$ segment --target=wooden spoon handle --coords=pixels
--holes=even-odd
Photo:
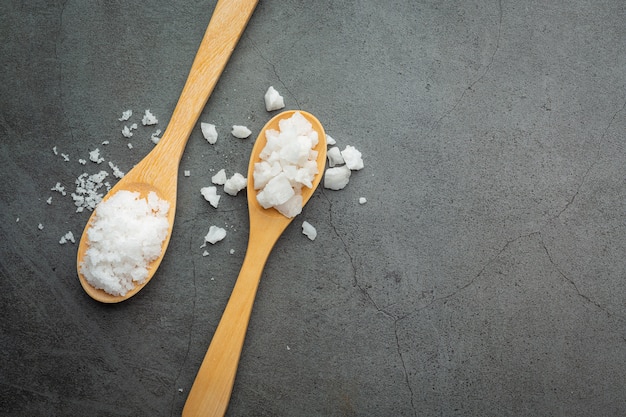
[[[262,272],[273,245],[264,243],[260,244],[249,244],[239,275],[230,298],[195,379],[182,413],[182,417],[213,416],[223,416],[228,406],[247,329],[255,297]]]
[[[167,128],[160,142],[160,151],[173,160],[179,161],[188,139],[204,107],[246,26],[259,0],[218,0],[206,31],[194,60],[187,80],[184,86]]]

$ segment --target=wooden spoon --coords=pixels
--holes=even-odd
[[[121,190],[138,191],[143,198],[151,191],[156,192],[159,197],[169,202],[170,208],[168,213],[169,229],[167,237],[163,243],[161,255],[149,265],[147,279],[123,296],[114,296],[92,286],[81,273],[81,264],[89,245],[88,230],[94,218],[95,211],[84,230],[78,247],[77,262],[78,277],[83,288],[93,299],[105,303],[115,303],[130,298],[142,289],[150,280],[160,264],[169,242],[174,222],[176,205],[178,168],[183,151],[192,130],[213,89],[253,12],[258,0],[218,0],[212,16],[193,63],[187,80],[166,130],[160,141],[149,154],[122,178],[109,192],[103,200]]]
[[[278,120],[291,117],[295,111],[287,111],[276,116],[266,124],[255,143],[249,165],[247,193],[250,225],[248,246],[241,270],[227,305],[194,382],[183,410],[183,417],[210,416],[223,416],[227,409],[248,324],[258,286],[265,263],[276,241],[293,219],[285,217],[273,208],[265,209],[257,202],[253,176],[254,164],[260,161],[259,154],[265,145],[266,141],[264,132],[268,129],[278,130]],[[308,119],[318,134],[319,142],[315,148],[318,152],[317,162],[318,172],[314,179],[312,188],[302,187],[303,205],[309,200],[323,176],[326,157],[326,142],[323,127],[315,117],[308,113],[299,112]]]

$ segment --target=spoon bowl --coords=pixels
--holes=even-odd
[[[248,245],[242,267],[227,305],[194,382],[183,410],[183,417],[216,416],[223,416],[227,409],[255,297],[264,266],[275,243],[294,218],[288,218],[273,208],[265,209],[257,201],[253,178],[254,164],[260,161],[259,155],[266,143],[265,132],[269,129],[278,130],[278,121],[291,117],[296,111],[286,111],[274,117],[265,125],[254,145],[248,168],[247,193],[250,225]],[[318,151],[317,160],[318,173],[314,177],[312,188],[302,187],[303,206],[309,200],[323,177],[326,159],[326,137],[323,127],[313,115],[300,111],[303,116],[310,122],[317,133],[319,141],[314,150]]]
[[[169,224],[169,229],[161,249],[161,255],[148,266],[148,276],[143,283],[137,285],[123,296],[112,295],[91,285],[84,277],[81,268],[89,243],[88,231],[93,222],[96,212],[92,214],[82,234],[77,253],[77,270],[80,283],[87,294],[96,300],[105,303],[117,303],[134,296],[150,281],[159,266],[167,248],[174,223],[176,204],[178,170],[181,157],[188,139],[206,103],[256,6],[258,0],[218,0],[180,96],[164,135],[150,153],[122,178],[103,199],[104,201],[117,192],[123,190],[138,191],[144,199],[150,191],[155,191],[159,198],[167,201],[170,206],[167,216]]]

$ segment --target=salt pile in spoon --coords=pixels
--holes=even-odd
[[[160,256],[163,242],[167,236],[169,225],[167,218],[169,202],[159,199],[155,192],[150,192],[146,198],[141,198],[139,193],[121,190],[97,206],[93,223],[88,231],[89,247],[80,266],[81,272],[91,285],[110,294],[122,296],[134,288],[136,284],[142,284],[148,276],[148,265]]]

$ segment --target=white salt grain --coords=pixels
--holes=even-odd
[[[209,243],[214,244],[224,239],[226,235],[226,230],[222,228],[213,225],[209,227],[209,231],[205,237],[205,242]]]
[[[363,169],[364,165],[361,152],[354,147],[349,145],[347,145],[345,149],[340,152],[347,166],[351,170],[358,170]]]
[[[213,124],[202,122],[201,123],[201,130],[204,138],[206,139],[209,144],[215,144],[217,140],[218,136],[218,134],[216,130],[216,126]]]
[[[236,196],[238,192],[245,188],[247,184],[247,178],[243,177],[243,175],[239,173],[236,173],[224,183],[224,192],[233,196]]]
[[[327,150],[327,156],[329,163],[329,167],[333,167],[345,163],[344,159],[341,154],[341,152],[339,148],[335,146]]]
[[[117,120],[121,121],[125,121],[129,120],[132,115],[132,110],[127,110],[123,112],[121,117]]]
[[[223,185],[226,183],[227,179],[226,172],[225,174],[225,169],[221,169],[214,175],[213,175],[211,180],[213,184],[219,185]]]
[[[56,191],[60,193],[64,196],[66,195],[65,187],[60,184],[60,182],[57,182],[55,186],[52,189],[51,187],[51,191]]]
[[[84,159],[78,159],[78,162],[82,165],[86,165],[87,161]]]
[[[341,166],[327,169],[324,176],[324,187],[328,189],[335,190],[340,190],[344,188],[348,184],[351,174],[351,170],[345,165]]]
[[[331,135],[326,134],[326,140],[327,146],[332,146],[336,144],[336,140],[330,136]]]
[[[105,159],[100,156],[100,152],[98,148],[97,148],[90,152],[89,153],[89,159],[93,162],[99,164],[103,162],[104,160]]]
[[[45,229],[44,228],[43,224],[39,223],[38,225],[38,229],[41,230]]]
[[[128,149],[133,149],[133,147],[132,143],[128,143],[127,145]]]
[[[203,257],[209,256],[209,252],[205,250],[202,254]]]
[[[151,110],[145,110],[145,111],[144,115],[142,119],[142,123],[144,126],[149,125],[154,125],[158,123],[158,119],[149,111]]]
[[[110,161],[109,160],[108,164],[112,171],[113,171],[113,175],[117,178],[122,178],[124,175],[124,173],[115,165]]]
[[[129,138],[133,136],[133,134],[131,130],[128,126],[124,126],[124,127],[122,130],[122,134],[124,137]]]
[[[233,125],[232,128],[231,134],[236,137],[242,139],[248,138],[251,134],[251,132],[246,126],[238,125]]]
[[[285,107],[284,99],[273,86],[270,86],[266,92],[264,96],[265,105],[267,111],[272,111],[280,109]]]
[[[207,187],[203,187],[200,191],[203,196],[207,202],[208,201],[214,208],[217,208],[221,196],[217,194],[217,188],[214,186],[211,186]]]
[[[359,200],[359,204],[363,205],[364,204],[368,201],[367,200],[365,197],[360,197]]]
[[[65,162],[71,161],[70,160],[69,155],[64,153],[61,153],[61,155],[63,158]]]
[[[160,140],[161,138],[157,136],[161,134],[161,130],[159,129],[157,129],[151,136],[150,140],[156,145]]]
[[[314,226],[312,226],[309,222],[305,221],[302,224],[302,233],[307,236],[310,240],[314,240],[317,236],[317,232]]]
[[[159,198],[154,192],[150,192],[146,198],[141,198],[140,193],[123,190],[116,193],[97,207],[94,218],[88,233],[89,245],[80,269],[87,281],[93,286],[113,295],[123,296],[138,284],[142,284],[148,278],[148,265],[160,256],[163,242],[167,237],[169,226],[167,215],[170,203]]]
[[[70,231],[68,231],[65,235],[60,238],[59,243],[60,244],[64,244],[68,242],[75,243],[75,239],[72,232]]]
[[[52,197],[49,197],[46,201],[47,204],[50,205],[52,204]]]
[[[184,170],[184,175],[185,177],[189,177],[191,174],[190,175],[190,170]]]
[[[109,174],[105,171],[101,171],[92,175],[85,173],[81,174],[75,181],[76,186],[75,191],[71,195],[77,208],[75,212],[82,212],[85,208],[91,211],[99,204],[102,199],[104,194],[101,190],[103,187],[110,188],[110,186],[103,181]]]
[[[58,155],[57,146],[54,146],[52,149],[52,150],[54,154],[54,155]]]

